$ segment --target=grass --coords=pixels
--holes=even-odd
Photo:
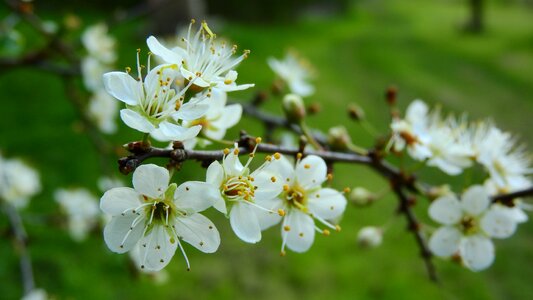
[[[533,224],[523,224],[511,239],[496,242],[498,258],[488,271],[473,273],[447,261],[435,260],[442,282],[438,285],[430,283],[412,236],[406,232],[404,219],[394,216],[396,200],[390,195],[366,209],[349,207],[341,223],[344,231],[326,238],[318,236],[311,250],[304,254],[289,253],[284,259],[279,257],[280,238],[278,228],[266,231],[260,245],[247,245],[235,238],[225,219],[211,210],[208,214],[221,230],[222,244],[217,254],[207,255],[186,247],[193,269],[188,273],[178,252],[168,268],[169,280],[159,285],[151,277],[132,274],[126,255],[112,254],[106,249],[99,229],[83,244],[71,241],[57,216],[57,207],[52,198],[55,187],[84,186],[94,190],[99,173],[97,158],[86,137],[76,131],[76,115],[61,92],[63,82],[47,74],[23,69],[0,75],[0,95],[3,105],[0,111],[1,147],[4,154],[28,158],[40,170],[44,189],[24,214],[29,232],[37,285],[59,298],[94,299],[161,297],[191,299],[247,298],[264,299],[428,299],[527,299],[533,295],[531,262],[533,258]],[[354,141],[364,146],[371,146],[372,138],[356,124],[350,123],[344,112],[346,105],[354,100],[365,109],[369,120],[381,131],[386,131],[388,119],[382,96],[385,88],[392,83],[400,88],[400,106],[405,107],[412,99],[421,98],[432,104],[441,103],[446,111],[467,112],[473,118],[492,117],[501,128],[520,134],[522,142],[533,145],[533,138],[530,134],[533,90],[533,25],[530,12],[520,5],[488,3],[488,32],[477,37],[461,33],[458,28],[467,15],[462,1],[398,1],[360,1],[346,15],[334,18],[309,16],[291,25],[264,26],[227,22],[217,31],[253,53],[239,68],[239,82],[255,82],[258,89],[267,89],[273,77],[265,63],[268,56],[281,57],[287,48],[293,47],[312,62],[320,74],[316,81],[317,93],[308,100],[321,103],[323,109],[320,115],[309,118],[312,126],[325,130],[341,122],[348,127]],[[9,299],[20,297],[18,262],[9,243],[3,241],[0,245],[0,270],[2,297]],[[364,186],[374,190],[382,190],[385,182],[363,167],[340,165],[336,170],[334,187]],[[143,44],[142,23],[113,28],[120,41],[120,67],[133,64],[134,50]],[[392,218],[383,245],[375,250],[366,251],[356,248],[355,237],[358,229],[365,225],[380,225]],[[175,179],[204,179],[199,167],[191,161]],[[451,182],[462,187],[462,179],[447,177],[431,170],[422,174],[429,181],[439,183]],[[140,137],[123,126],[113,138],[117,146]],[[244,119],[240,126],[254,134],[261,134],[261,129],[252,120]],[[266,108],[279,113],[279,102],[273,100]],[[427,206],[422,200],[416,210],[422,216]],[[248,98],[254,91],[235,93],[238,98]],[[42,220],[43,215],[53,215],[53,222]],[[6,220],[0,217],[0,228],[6,228]],[[236,136],[237,128],[227,136]]]

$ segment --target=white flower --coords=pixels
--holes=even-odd
[[[113,188],[120,187],[124,185],[122,181],[118,178],[112,177],[102,176],[104,177],[99,178],[97,184],[99,190],[103,192],[104,192]]]
[[[313,94],[315,89],[312,85],[307,82],[314,75],[308,62],[300,58],[293,52],[289,50],[283,60],[278,60],[272,57],[267,60],[268,64],[272,70],[288,84],[290,91],[303,97],[309,96]]]
[[[155,37],[151,36],[147,39],[147,44],[151,52],[160,57],[167,63],[178,65],[183,78],[189,81],[194,81],[194,85],[199,91],[209,87],[216,87],[224,91],[231,91],[242,90],[255,86],[252,84],[237,85],[236,80],[238,75],[234,68],[244,59],[248,56],[250,50],[245,50],[241,56],[237,57],[233,57],[237,50],[236,46],[230,47],[224,42],[218,43],[215,39],[216,36],[210,30],[205,21],[202,22],[198,30],[195,34],[191,32],[194,21],[190,25],[186,37],[183,38],[184,45],[179,45],[171,49],[165,48]]]
[[[48,296],[45,290],[35,288],[21,298],[21,300],[44,300],[48,299]]]
[[[113,63],[116,59],[115,46],[116,42],[114,38],[108,34],[108,29],[106,25],[101,23],[90,26],[83,32],[81,40],[84,46],[87,50],[90,56],[95,58],[104,63]]]
[[[429,214],[432,219],[444,225],[433,233],[429,241],[429,248],[436,256],[447,257],[454,255],[460,255],[465,266],[474,271],[483,270],[490,266],[494,259],[494,246],[490,238],[507,238],[515,232],[518,222],[509,208],[499,205],[492,205],[488,194],[482,186],[476,185],[471,187],[464,192],[460,201],[453,195],[443,196],[434,201],[429,208]]]
[[[116,132],[117,128],[115,121],[115,117],[118,111],[118,102],[113,99],[105,90],[101,89],[95,92],[91,97],[89,101],[88,108],[88,114],[95,122],[95,123],[102,132],[109,134]]]
[[[204,116],[198,119],[191,121],[184,121],[183,124],[186,127],[191,127],[197,125],[201,125],[202,127],[200,134],[212,140],[223,140],[227,130],[235,125],[240,121],[242,114],[242,106],[239,104],[226,105],[227,99],[227,93],[216,88],[213,88],[209,101],[209,108]],[[209,144],[209,141],[204,141],[204,144]]]
[[[0,154],[0,198],[10,203],[15,207],[19,209],[25,208],[28,204],[29,198],[41,191],[41,185],[39,175],[37,172],[20,159],[4,159]]]
[[[218,199],[214,206],[219,211],[229,216],[231,226],[236,235],[242,240],[249,243],[255,243],[261,240],[261,231],[259,220],[262,216],[272,213],[276,213],[276,211],[266,209],[257,203],[268,203],[278,196],[282,190],[282,185],[281,181],[277,175],[271,172],[265,170],[265,166],[275,163],[281,156],[275,153],[274,158],[267,157],[267,161],[252,173],[248,167],[254,155],[253,152],[244,167],[238,157],[239,151],[236,144],[234,151],[225,150],[227,153],[223,160],[222,164],[215,160],[208,168],[206,181],[211,184],[220,188]]]
[[[400,151],[407,147],[408,154],[413,158],[420,161],[426,161],[427,165],[437,167],[449,175],[457,175],[461,173],[463,169],[472,165],[472,149],[466,145],[458,142],[461,132],[455,129],[450,125],[451,121],[443,121],[438,110],[429,113],[427,105],[422,100],[416,100],[411,103],[407,109],[405,119],[396,119],[392,121],[391,128],[393,132],[392,140],[396,151]]]
[[[81,64],[81,70],[83,82],[85,86],[89,91],[93,92],[102,89],[103,87],[102,75],[106,72],[110,70],[110,66],[101,62],[97,59],[91,56],[87,56],[82,59]]]
[[[76,241],[80,241],[84,240],[89,232],[97,223],[99,219],[100,212],[98,208],[98,199],[85,189],[79,188],[69,190],[63,189],[59,189],[55,192],[54,197],[68,217],[68,226],[71,237]]]
[[[178,186],[174,183],[169,185],[170,176],[167,169],[152,164],[139,166],[134,172],[132,181],[134,188],[123,187],[111,189],[104,194],[99,205],[102,211],[113,216],[112,221],[104,228],[104,238],[107,245],[113,252],[124,253],[138,246],[140,269],[148,271],[158,271],[167,265],[179,246],[189,267],[189,262],[181,245],[180,240],[187,242],[204,253],[211,253],[216,251],[220,243],[220,236],[213,223],[199,212],[211,207],[217,199],[218,193],[216,188],[206,183],[193,181],[185,182]]]
[[[368,227],[363,227],[358,233],[357,238],[357,242],[361,247],[370,248],[374,248],[380,245],[381,245],[383,237],[383,231],[381,228],[372,226],[366,226]]]
[[[190,128],[186,128],[179,124],[177,120],[192,120],[200,118],[208,109],[206,98],[202,97],[183,103],[183,95],[192,83],[179,91],[174,90],[171,86],[179,74],[175,64],[160,65],[149,71],[143,82],[141,75],[141,67],[137,55],[138,75],[137,81],[126,72],[111,72],[104,74],[104,84],[108,93],[126,104],[127,108],[120,111],[121,117],[125,124],[132,128],[144,133],[148,133],[156,139],[162,141],[170,141],[174,140],[181,141],[193,138],[200,132],[202,126],[194,126]]]
[[[485,167],[490,175],[491,180],[501,187],[509,187],[511,190],[524,185],[524,181],[530,181],[525,177],[531,174],[533,170],[530,166],[531,161],[523,146],[518,146],[515,138],[510,134],[502,131],[497,128],[492,126],[486,132],[483,139],[477,140],[478,148],[477,162]]]
[[[260,205],[273,211],[280,210],[284,211],[283,218],[275,214],[266,214],[261,216],[260,220],[261,228],[265,229],[282,221],[282,248],[281,253],[285,254],[285,246],[296,252],[305,252],[310,248],[314,240],[315,230],[328,236],[330,230],[317,228],[313,219],[317,220],[329,228],[339,231],[340,227],[327,220],[334,220],[340,217],[345,209],[347,202],[344,196],[334,189],[320,187],[327,178],[327,166],[323,159],[313,154],[297,161],[295,166],[284,157],[279,159],[279,163],[273,164],[267,168],[280,174],[283,184],[283,193],[278,197],[269,201],[263,200],[256,202]]]

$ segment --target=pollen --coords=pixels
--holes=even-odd
[[[272,176],[271,179],[271,180],[273,183],[276,182],[276,177]]]
[[[290,229],[290,226],[287,225],[283,227],[284,231],[288,231],[286,232],[290,231],[291,227]]]
[[[341,227],[339,225],[335,225],[335,229],[338,233],[339,232],[341,231]]]
[[[262,138],[261,137],[257,137],[255,140],[256,143],[258,144],[262,142]]]
[[[265,157],[266,162],[267,161],[271,161],[272,159],[273,158],[269,155]]]
[[[224,82],[224,84],[228,85],[232,83],[233,81],[229,79],[225,79]]]
[[[302,158],[303,154],[301,153],[297,153],[296,157],[298,160]]]
[[[230,151],[228,148],[225,148],[223,151],[224,155],[228,155]]]
[[[281,154],[277,152],[275,154],[274,152],[274,157],[277,161],[278,160],[281,158]]]
[[[283,215],[284,217],[286,213],[285,212],[283,209],[278,209],[278,211],[277,211],[279,216],[283,217]]]
[[[126,67],[125,69],[126,73],[130,73],[131,72],[131,68],[130,67]]]
[[[237,148],[235,148],[233,152],[235,154],[233,155],[238,155],[239,153],[239,149]]]
[[[350,193],[351,189],[349,187],[345,187],[343,190],[344,193]]]
[[[329,236],[330,235],[330,231],[328,229],[324,229],[322,233],[323,233],[324,236]]]
[[[286,252],[282,250],[280,253],[281,258],[282,257],[286,256]]]

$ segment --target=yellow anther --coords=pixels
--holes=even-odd
[[[283,209],[278,209],[278,215],[282,217],[285,216],[286,213],[285,212]]]
[[[302,233],[301,231],[299,234],[300,237],[303,237],[304,235],[303,231]]]
[[[284,186],[283,184],[283,190],[285,191],[289,191],[290,188],[289,187],[286,183]]]
[[[224,155],[228,155],[230,151],[228,148],[225,148],[223,151]]]
[[[258,144],[262,142],[262,138],[261,137],[257,137],[255,140],[256,143]]]
[[[233,155],[238,155],[239,153],[239,149],[237,148],[235,148],[233,152],[235,154]]]
[[[290,229],[290,226],[287,225],[283,227],[284,231],[288,231],[286,232],[290,231],[291,227]]]
[[[349,187],[345,187],[343,190],[344,193],[350,193],[351,189]]]
[[[328,229],[324,229],[323,231],[323,235],[325,236],[329,236],[330,235],[330,231]]]
[[[193,18],[192,20],[191,18],[191,24],[195,24],[196,22],[197,21]]]
[[[278,160],[281,158],[281,154],[277,152],[275,154],[274,152],[274,157],[277,161]]]
[[[272,176],[271,179],[272,182],[276,182],[277,178],[276,180],[276,177]]]
[[[273,158],[269,155],[265,157],[266,162],[267,161],[271,161],[272,159]]]
[[[328,175],[327,173],[327,180],[330,181],[333,179],[333,174],[329,173]]]
[[[250,152],[249,157],[254,158],[255,157],[255,153],[251,153]]]
[[[224,84],[228,85],[232,83],[233,81],[229,79],[225,79],[224,82]]]
[[[138,48],[136,49],[137,53],[140,53],[142,51],[140,50],[142,49]]]
[[[302,153],[297,153],[296,157],[298,158],[296,159],[301,159],[303,155]]]
[[[130,67],[126,67],[125,69],[127,73],[130,73],[131,72],[131,68]]]
[[[286,252],[282,250],[280,253],[280,256],[283,257],[286,255]]]
[[[177,101],[175,105],[175,110],[177,111],[181,108],[181,104],[182,105],[180,101]]]
[[[309,164],[305,164],[304,167],[306,169],[310,169],[311,166]]]
[[[335,225],[335,229],[338,233],[339,232],[341,231],[341,227],[339,225]]]

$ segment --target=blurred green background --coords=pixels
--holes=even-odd
[[[61,79],[44,72],[23,68],[0,73],[0,148],[7,157],[19,156],[29,160],[41,174],[43,190],[22,213],[30,238],[30,247],[37,285],[58,299],[247,299],[533,299],[533,223],[522,224],[513,238],[496,241],[497,253],[495,264],[485,272],[473,273],[453,263],[435,259],[441,281],[438,285],[429,281],[413,237],[405,229],[405,219],[395,215],[397,201],[390,194],[367,209],[349,206],[341,223],[343,230],[328,237],[317,236],[312,249],[304,254],[289,253],[286,257],[279,257],[281,240],[278,226],[267,231],[258,245],[245,244],[235,237],[225,219],[213,211],[207,213],[215,222],[222,235],[222,243],[218,252],[207,256],[185,245],[192,267],[189,273],[181,256],[178,252],[167,268],[169,277],[166,283],[158,283],[149,276],[136,274],[127,255],[112,254],[105,245],[99,228],[86,241],[79,243],[70,240],[52,193],[57,187],[84,186],[97,193],[96,181],[101,175],[97,155],[85,135],[79,131],[75,112],[65,97]],[[238,69],[240,83],[256,82],[256,89],[230,95],[242,99],[249,99],[256,91],[269,89],[274,76],[266,64],[269,56],[282,57],[288,48],[295,48],[314,65],[319,74],[315,84],[318,92],[306,101],[321,103],[322,113],[309,119],[310,125],[324,131],[340,122],[346,126],[357,144],[368,147],[372,145],[372,137],[346,116],[347,103],[356,102],[363,107],[369,120],[382,132],[386,132],[389,119],[383,96],[385,88],[392,84],[399,88],[399,101],[402,108],[415,98],[421,98],[432,104],[441,103],[445,111],[466,112],[474,119],[490,117],[504,130],[515,132],[525,144],[532,145],[533,81],[533,7],[525,1],[486,1],[485,31],[480,34],[465,33],[461,28],[468,18],[467,1],[414,1],[361,1],[352,3],[344,0],[327,13],[318,13],[316,5],[304,11],[286,4],[301,14],[288,19],[282,16],[268,22],[252,22],[248,19],[216,19],[211,26],[214,31],[238,44],[241,49],[251,49],[251,55]],[[111,32],[118,40],[119,56],[118,69],[134,65],[135,48],[146,49],[144,40],[152,27],[149,15],[112,26]],[[0,219],[0,299],[17,299],[22,293],[17,257],[9,240],[7,221],[3,215]],[[387,183],[362,166],[340,165],[336,169],[334,184],[337,188],[363,186],[375,191],[381,191]],[[73,2],[61,9],[42,8],[39,12],[45,19],[60,20],[66,12],[78,14],[85,26],[109,16],[110,10],[84,7],[82,3]],[[355,240],[357,232],[364,225],[382,225],[389,222],[382,247],[371,250],[358,249]],[[205,174],[195,162],[187,162],[183,171],[174,176],[175,180],[203,180]],[[121,123],[119,132],[111,137],[116,147],[142,137]],[[422,174],[425,180],[435,183],[451,182],[463,187],[463,178],[451,178],[435,170]],[[262,135],[262,127],[252,120],[244,118],[238,126],[255,135]],[[279,100],[273,99],[264,108],[280,114]],[[421,200],[415,210],[420,215],[426,214],[427,202]],[[236,136],[238,127],[228,133],[227,138]],[[132,182],[129,176],[123,178],[126,183]],[[28,44],[37,43],[29,38]]]

